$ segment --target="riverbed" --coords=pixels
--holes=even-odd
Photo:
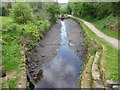
[[[82,29],[78,23],[71,19],[66,19],[62,21],[61,20],[57,20],[57,21],[50,30],[45,36],[39,43],[39,46],[35,48],[36,49],[32,51],[27,54],[27,58],[26,62],[27,66],[27,71],[28,77],[33,85],[34,85],[34,88],[77,88],[78,82],[78,81],[80,78],[80,76],[82,68],[82,63],[84,60],[86,55],[86,51],[84,45],[83,46],[84,38]]]

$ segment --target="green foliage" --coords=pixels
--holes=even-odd
[[[113,11],[113,16],[119,16],[120,18],[120,1],[118,2],[114,2],[112,3]]]
[[[99,19],[109,16],[112,12],[112,3],[111,2],[108,2],[104,3],[97,3],[96,8],[96,15],[98,19]]]
[[[8,84],[10,89],[15,90],[16,90],[17,86],[16,88],[17,83],[16,82],[16,78],[14,79],[8,80]]]
[[[0,84],[0,90],[2,90],[2,84]]]
[[[113,14],[113,16],[120,16],[120,8],[119,10],[120,6],[120,2],[112,2],[114,3],[110,2],[93,2],[95,3],[91,2],[93,3],[89,2],[79,2],[77,3],[71,2],[68,3],[68,8],[67,8],[69,12],[67,13],[74,15],[74,16],[85,17],[95,18],[99,19],[109,16],[111,14]]]
[[[23,57],[22,53],[20,51],[20,46],[13,41],[10,42],[12,43],[8,42],[10,43],[6,42],[7,44],[2,46],[3,49],[2,54],[2,63],[4,66],[6,71],[9,72],[14,70],[18,71],[16,70],[19,70],[19,63],[22,61]]]
[[[96,17],[93,13],[95,13],[95,7],[94,3],[79,3],[81,2],[77,3],[70,2],[69,4],[68,2],[69,9],[68,7],[68,11],[70,11],[72,15],[77,16],[83,16],[81,17],[85,16]]]
[[[27,24],[24,24],[23,27],[25,31],[25,32],[30,33],[31,33],[32,36],[37,37],[39,36],[38,30],[36,25],[29,21],[28,20]]]
[[[20,37],[21,29],[19,25],[15,23],[11,23],[13,24],[10,24],[5,27],[6,31],[3,31],[4,38],[2,39],[6,42],[10,42],[11,44],[11,40],[13,42],[18,42],[19,44],[20,40]]]
[[[13,5],[12,8],[12,14],[13,18],[16,22],[20,24],[27,23],[27,21],[31,20],[32,15],[32,11],[30,6],[28,5],[30,4],[24,3],[17,3]]]
[[[49,29],[51,25],[49,21],[47,20],[43,20],[45,21],[39,21],[38,23],[38,27],[41,34],[45,34],[48,29]]]
[[[29,2],[30,5],[33,10],[33,12],[34,14],[39,13],[40,13],[43,8],[44,4],[43,2]]]
[[[66,4],[60,7],[60,13],[66,14],[67,12],[68,14],[68,8],[69,8],[68,4]]]
[[[57,2],[33,2],[29,3],[32,9],[33,9],[33,13],[36,17],[37,20],[42,20],[40,21],[46,20],[48,20],[52,23],[54,23],[58,17],[58,16],[60,12],[60,8]]]
[[[107,18],[102,18],[101,20],[92,20],[90,22],[93,23],[97,29],[98,28],[98,30],[99,30],[105,34],[114,38],[119,39],[120,40],[120,37],[119,34],[120,34],[120,32],[118,32],[118,26],[116,25],[118,23],[118,18],[117,17],[114,17],[112,15],[109,15]],[[114,26],[111,28],[110,26]],[[106,26],[106,25],[109,25],[109,26]],[[106,26],[106,27],[105,26]]]
[[[120,27],[118,20],[119,22],[118,17],[120,12],[119,10],[120,6],[120,2],[94,2],[95,3],[91,2],[92,3],[88,2],[81,2],[77,3],[72,2],[68,3],[68,6],[71,8],[68,8],[68,11],[71,11],[70,15],[71,14],[78,17],[85,19],[88,21],[93,23],[98,29],[99,30],[104,33],[108,35],[109,36],[119,39],[120,39],[119,34],[119,25]],[[113,17],[114,16],[116,17]]]
[[[28,20],[27,24],[24,24],[23,27],[23,33],[22,37],[23,35],[22,40],[22,44],[23,42],[27,50],[29,50],[36,46],[38,41],[39,41],[39,31],[36,25],[33,23],[29,21]]]
[[[59,3],[45,3],[45,5],[47,8],[47,12],[48,12],[50,16],[50,20],[53,24],[55,22],[60,12],[60,8],[58,4]]]
[[[2,46],[2,63],[4,66],[6,71],[9,72],[13,70],[18,70],[19,68],[19,64],[23,58],[23,54],[21,52],[19,42],[20,44],[20,33],[22,29],[21,28],[18,24],[12,22],[12,19],[7,17],[1,17],[0,19],[2,19],[2,23],[3,23],[5,27],[3,29],[2,34],[2,38],[4,42]]]
[[[118,50],[114,48],[108,43],[104,40],[96,36],[95,33],[94,33],[86,26],[82,23],[81,24],[84,28],[84,29],[88,35],[96,41],[97,41],[101,44],[105,46],[106,50],[104,56],[105,58],[104,59],[105,63],[104,61],[104,67],[106,71],[107,69],[108,74],[108,78],[106,79],[115,80],[119,81],[120,79],[118,76]]]

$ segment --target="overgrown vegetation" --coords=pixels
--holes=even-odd
[[[76,3],[74,2],[70,2],[66,5],[67,7],[62,9],[65,9],[61,11],[65,11],[63,13],[71,14],[71,15],[81,18],[85,19],[90,22],[91,22],[100,30],[104,33],[110,36],[115,38],[120,39],[119,35],[117,34],[120,34],[119,28],[118,27],[120,26],[118,21],[118,17],[120,17],[120,2],[93,2],[95,3],[91,2],[87,2],[89,3],[83,2]]]
[[[26,21],[30,21],[32,17],[32,10],[29,4],[25,3],[16,3],[15,5],[14,3],[11,10],[13,18],[14,19],[16,23],[23,24],[28,22]]]
[[[2,4],[2,7],[6,8],[4,9],[6,10],[2,9],[2,13],[5,12],[5,14],[0,17],[0,20],[2,20],[2,22],[0,25],[2,33],[2,43],[1,42],[0,44],[2,44],[2,64],[4,66],[6,73],[8,73],[14,71],[18,72],[20,69],[19,63],[20,65],[22,61],[23,63],[24,58],[24,54],[38,45],[38,41],[40,41],[44,36],[50,28],[51,26],[56,20],[58,16],[59,12],[59,7],[57,3],[41,3],[43,2],[37,3],[38,2],[34,3],[35,2],[27,3],[21,2],[19,3],[6,3]],[[10,79],[8,83],[10,88],[16,88],[17,82],[16,80]],[[41,12],[38,11],[44,11],[41,15]],[[7,9],[10,12],[6,12]],[[20,52],[23,51],[24,53]],[[7,7],[10,6],[12,7]],[[49,13],[48,11],[49,9]]]
[[[10,71],[14,70],[18,70],[19,68],[19,66],[18,65],[21,60],[22,60],[23,56],[23,54],[19,51],[21,51],[20,48],[20,44],[19,46],[20,40],[20,35],[21,29],[19,25],[15,23],[14,24],[12,18],[6,17],[0,17],[1,20],[2,18],[2,36],[3,44],[2,49],[3,47],[2,52],[2,63],[4,66],[6,71],[10,72]],[[19,55],[19,59],[18,57]]]
[[[119,37],[120,32],[119,34],[118,24],[119,26],[118,21],[118,17],[113,17],[111,13],[110,15],[99,20],[95,19],[85,18],[84,19],[90,22],[99,30],[105,34],[112,37],[120,40],[120,35]]]

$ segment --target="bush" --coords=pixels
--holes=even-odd
[[[23,27],[23,31],[24,29],[23,33],[22,37],[23,35],[22,39],[22,43],[23,41],[25,48],[26,46],[28,51],[29,50],[33,48],[37,45],[37,43],[39,40],[39,33],[38,29],[36,25],[29,21],[28,20],[27,24],[24,24]]]
[[[20,32],[22,30],[18,29],[21,27],[17,24],[15,23],[11,23],[6,25],[5,26],[8,32],[9,31],[14,32],[19,31]]]
[[[19,42],[20,38],[20,34],[22,30],[20,26],[21,25],[19,25],[15,23],[9,23],[11,24],[4,25],[5,32],[3,29],[2,37],[3,35],[3,39],[5,42],[9,42],[12,43],[14,41]]]
[[[13,5],[12,10],[12,14],[13,18],[17,23],[22,24],[27,23],[28,20],[31,20],[32,16],[32,10],[30,6],[26,3],[17,3]]]
[[[49,21],[47,20],[43,20],[45,21],[39,21],[38,24],[40,34],[45,34],[50,27],[51,25]]]
[[[50,20],[53,24],[55,22],[60,12],[60,8],[58,4],[59,3],[46,3],[45,6],[47,7],[47,11],[50,15]]]

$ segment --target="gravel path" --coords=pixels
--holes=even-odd
[[[108,42],[114,47],[118,49],[118,41],[120,44],[120,41],[116,39],[106,35],[101,32],[97,29],[96,28],[94,25],[89,22],[86,21],[82,19],[79,19],[84,22],[84,24],[88,26],[96,35],[102,38]]]

